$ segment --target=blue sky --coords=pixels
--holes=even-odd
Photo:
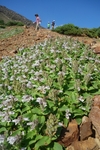
[[[45,27],[47,26],[48,20],[51,24],[52,20],[55,20],[56,22],[56,26],[58,26],[70,23],[81,28],[96,28],[100,27],[100,0],[0,0],[0,5],[5,6],[10,9],[33,21],[33,22],[35,21],[35,17],[34,14],[38,13],[42,21],[42,26]]]

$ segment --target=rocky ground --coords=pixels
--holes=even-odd
[[[77,122],[74,120],[73,120],[69,123],[68,127],[63,129],[62,133],[58,140],[58,142],[68,148],[65,149],[68,150],[100,150],[100,96],[98,95],[93,98],[93,105],[90,112],[88,117],[86,116],[85,115],[82,119],[82,122],[80,126],[78,126]],[[38,43],[50,38],[52,39],[58,37],[65,37],[66,39],[66,36],[53,32],[50,30],[44,29],[40,29],[40,31],[36,32],[34,27],[30,26],[32,27],[25,28],[27,27],[24,27],[24,32],[12,37],[5,39],[0,39],[0,60],[2,60],[2,57],[5,56],[14,56],[18,52],[19,48],[31,47],[35,45],[34,44]],[[74,39],[82,42],[89,45],[93,51],[97,54],[99,54],[100,52],[100,39],[93,39],[86,37],[70,37]]]

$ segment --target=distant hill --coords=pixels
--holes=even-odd
[[[5,24],[6,23],[9,21],[17,21],[21,22],[26,25],[32,25],[33,24],[32,21],[17,13],[12,10],[9,9],[4,6],[1,6],[0,4],[0,20],[4,20]]]

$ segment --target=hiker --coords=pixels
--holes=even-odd
[[[36,19],[35,24],[36,22],[36,30],[39,30],[41,22],[41,20],[38,14],[35,14]]]
[[[55,20],[53,20],[51,24],[52,25],[52,29],[54,29],[55,24]]]
[[[50,23],[48,21],[47,28],[48,29],[50,29]]]

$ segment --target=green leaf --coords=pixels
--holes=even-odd
[[[78,125],[80,125],[82,121],[82,119],[80,118],[75,118],[76,122],[77,120]]]
[[[55,142],[54,141],[54,145],[53,150],[63,150],[63,148],[59,143]]]
[[[55,88],[56,88],[60,90],[62,90],[62,88],[59,82],[53,82],[54,89]]]
[[[96,89],[98,89],[98,83],[94,83],[96,84],[93,84],[93,88]]]
[[[72,92],[68,91],[64,93],[68,95],[68,102],[71,104],[77,104],[79,102],[77,100],[78,96],[77,92],[73,91],[74,92],[70,91]]]
[[[67,105],[63,105],[60,109],[59,107],[59,111],[65,111],[69,108],[68,107]]]
[[[30,118],[33,116],[32,112],[28,111],[30,112],[28,112],[24,114],[23,113],[23,117]]]
[[[39,123],[43,124],[42,123],[44,124],[45,120],[45,117],[43,116],[39,116]]]
[[[36,138],[35,139],[30,141],[29,144],[30,145],[41,139],[43,136],[41,135],[36,135]]]
[[[32,113],[36,114],[40,114],[38,115],[42,114],[43,114],[43,113],[40,108],[33,108]]]
[[[66,118],[64,118],[64,125],[67,127],[69,120]]]
[[[49,100],[47,100],[47,102],[50,108],[54,107],[54,102]]]
[[[77,117],[81,116],[80,117],[84,115],[86,112],[85,113],[82,109],[81,111],[81,107],[80,109],[73,110],[74,116],[75,117],[79,116]]]
[[[31,139],[37,134],[36,130],[32,131],[29,131],[27,135],[27,139]]]
[[[27,106],[26,107],[22,109],[22,113],[23,113],[27,111],[31,109],[29,108],[31,107]]]
[[[68,90],[74,90],[75,81],[73,80],[72,79],[68,85]]]
[[[51,138],[47,136],[45,136],[37,142],[35,146],[35,150],[40,150],[38,149],[42,146],[48,146],[46,145],[50,144],[51,140]]]
[[[13,136],[20,135],[21,131],[19,130],[17,130],[13,132],[12,135]]]
[[[28,145],[28,150],[32,150],[31,149]]]
[[[0,133],[5,131],[8,130],[4,127],[0,128]]]

